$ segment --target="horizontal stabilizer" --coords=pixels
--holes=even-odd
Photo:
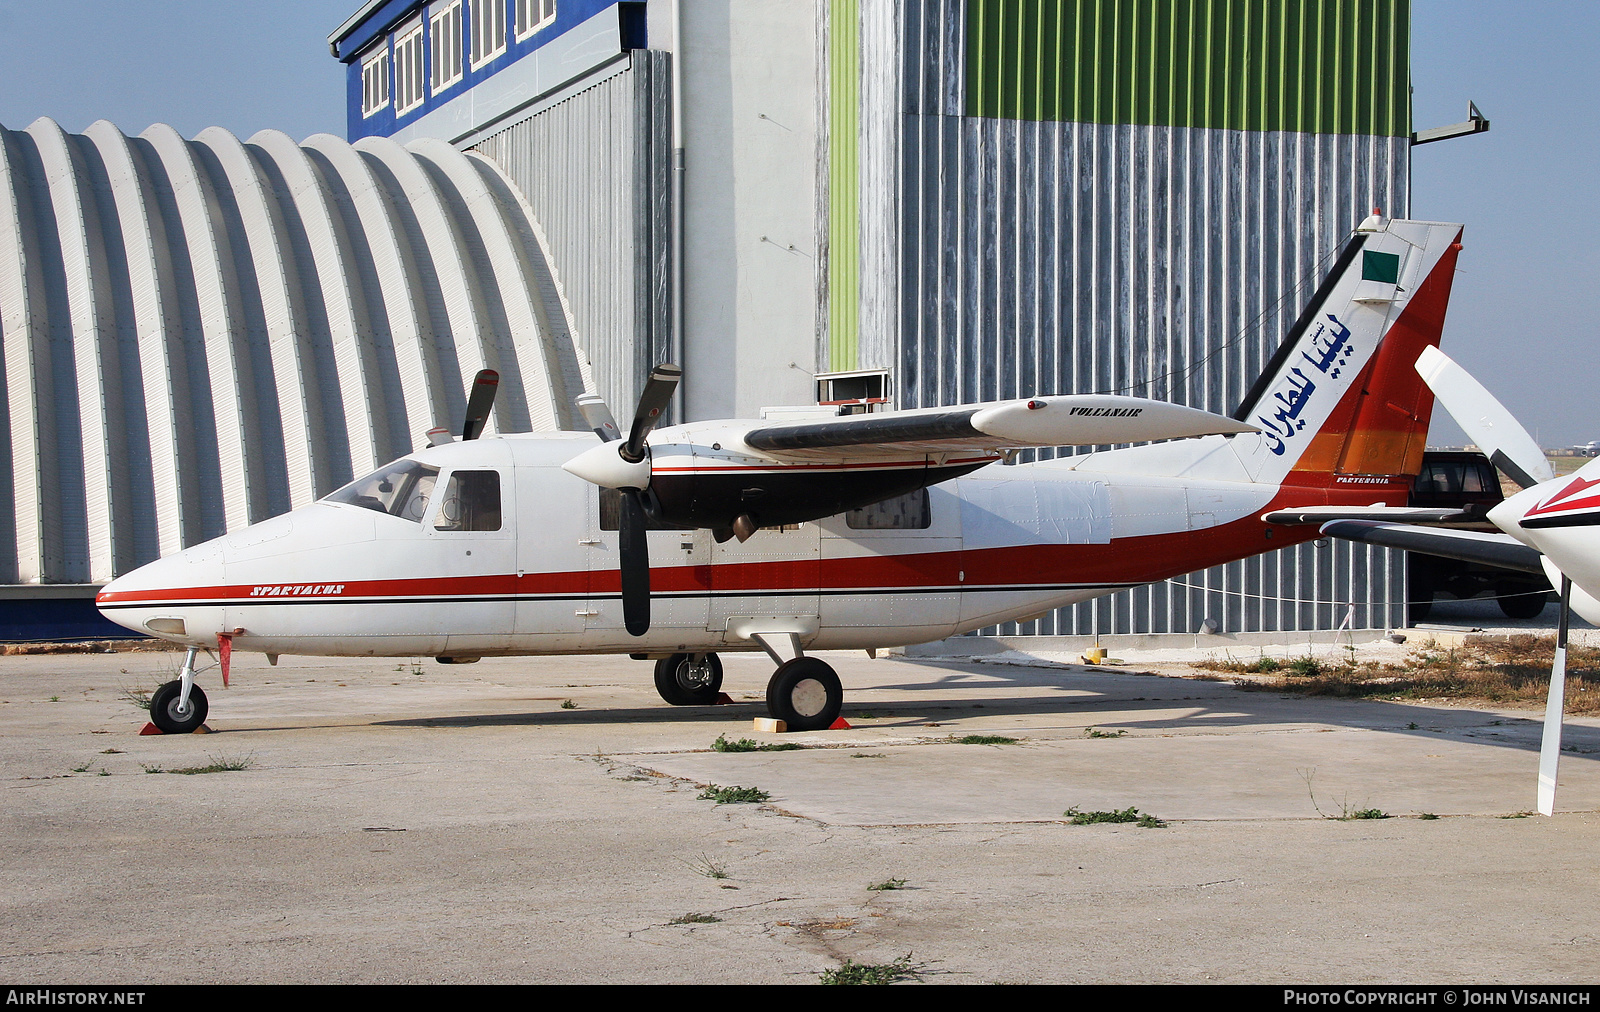
[[[1322,523],[1337,520],[1363,520],[1405,523],[1436,523],[1457,522],[1478,519],[1467,511],[1453,508],[1394,507],[1375,504],[1367,507],[1333,506],[1313,506],[1273,511],[1261,516],[1264,522],[1284,525]]]
[[[1325,524],[1320,532],[1327,536],[1410,551],[1544,576],[1540,553],[1506,535],[1358,520],[1340,520]]]
[[[744,443],[754,450],[776,454],[850,447],[884,453],[1000,450],[1009,448],[1110,445],[1207,435],[1258,431],[1254,425],[1194,408],[1135,397],[1087,394],[1044,397],[1009,402],[846,417],[754,428],[743,435]]]

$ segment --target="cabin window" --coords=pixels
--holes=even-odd
[[[392,463],[326,496],[323,501],[349,504],[384,513],[420,524],[426,512],[440,469],[413,460],[403,459]]]
[[[621,498],[622,493],[616,489],[601,487],[599,491],[598,508],[600,527],[602,531],[620,531]],[[685,529],[663,524],[646,515],[646,530],[662,530]]]
[[[500,474],[495,470],[459,471],[452,472],[440,501],[434,527],[442,531],[499,531],[502,525]]]
[[[931,525],[931,508],[928,490],[923,488],[904,495],[885,500],[845,513],[847,525],[850,529],[863,530],[927,530]]]

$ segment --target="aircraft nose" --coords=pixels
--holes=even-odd
[[[221,548],[212,542],[148,564],[107,583],[96,595],[96,606],[106,618],[132,631],[190,645],[214,643],[216,634],[222,630],[223,612],[219,596],[224,584]]]

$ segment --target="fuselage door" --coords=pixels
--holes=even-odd
[[[577,635],[584,630],[590,609],[590,557],[594,552],[593,486],[552,465],[518,466],[517,471],[519,505],[516,572],[517,594],[515,626],[519,640],[541,650],[578,649]],[[563,637],[574,637],[571,643],[556,641]]]
[[[445,652],[451,655],[466,656],[513,649],[517,562],[514,483],[507,479],[507,469],[467,467],[441,473],[422,525],[436,575],[448,578],[437,606],[451,610],[450,630]]]

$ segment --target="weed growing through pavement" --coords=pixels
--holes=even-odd
[[[742,803],[760,803],[769,800],[770,795],[762,789],[752,787],[732,786],[726,787],[710,784],[697,796],[701,800],[711,800],[719,804]]]
[[[970,734],[959,738],[952,736],[951,741],[956,744],[975,745],[1005,745],[1016,744],[1019,739],[997,735]]]
[[[94,761],[92,760],[79,766],[71,768],[71,772],[78,773],[84,773],[89,771],[94,765]]]
[[[801,750],[806,747],[797,743],[785,743],[763,744],[747,738],[730,741],[722,734],[711,745],[714,751],[725,753],[766,752]]]
[[[1419,814],[1418,819],[1424,821],[1432,821],[1440,819],[1437,814],[1424,812]]]
[[[908,953],[890,962],[874,964],[858,963],[846,958],[840,967],[821,972],[819,983],[826,985],[882,985],[905,979],[920,979],[926,964],[912,963],[912,953]]]
[[[672,925],[703,924],[720,923],[722,919],[712,914],[695,912],[671,919],[668,923]]]
[[[684,863],[698,874],[711,879],[720,880],[729,878],[725,862],[719,861],[707,855],[703,854],[693,862],[685,861]]]
[[[149,711],[151,703],[151,697],[154,690],[136,687],[132,688],[123,687],[120,692],[119,698],[142,710]]]
[[[886,757],[886,753],[853,753],[850,758],[881,758]]]
[[[1131,823],[1143,828],[1165,828],[1165,821],[1147,813],[1140,813],[1136,806],[1122,810],[1100,811],[1081,811],[1076,805],[1062,813],[1074,825],[1086,825],[1104,823]]]
[[[1372,820],[1391,818],[1389,814],[1377,808],[1359,808],[1352,805],[1347,797],[1341,798],[1337,814],[1322,811],[1314,792],[1314,779],[1316,768],[1302,768],[1297,772],[1307,785],[1308,794],[1316,812],[1322,818],[1337,821]]]
[[[561,709],[577,709],[577,704],[570,698],[562,701],[560,705]]]
[[[888,891],[901,890],[906,886],[907,880],[902,878],[892,878],[876,883],[867,886],[868,891]]]
[[[1114,731],[1102,731],[1093,727],[1087,727],[1083,737],[1096,739],[1105,738],[1119,738],[1127,735],[1127,730],[1121,729]]]
[[[212,757],[211,763],[201,766],[177,768],[168,770],[151,764],[140,764],[146,773],[166,773],[184,775],[192,775],[246,770],[252,766],[254,761],[253,755],[240,759],[229,759],[225,757]]]

